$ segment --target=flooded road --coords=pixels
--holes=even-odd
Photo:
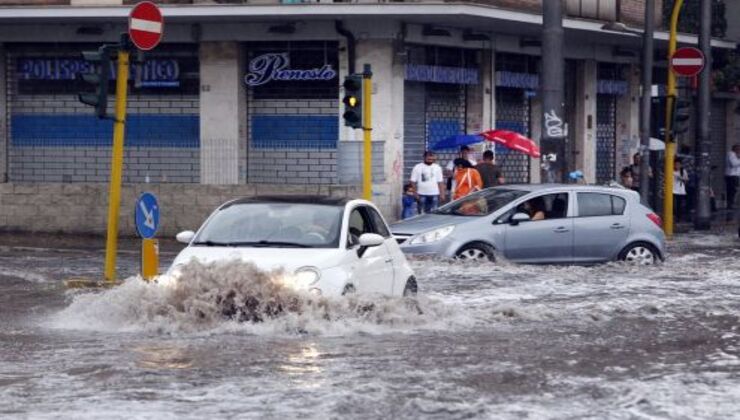
[[[0,418],[440,418],[739,418],[740,405],[740,245],[732,235],[684,235],[671,244],[669,262],[658,267],[640,268],[617,264],[588,267],[521,266],[506,264],[474,266],[435,260],[413,261],[421,289],[417,307],[402,299],[345,298],[322,302],[299,301],[300,311],[280,314],[259,323],[240,323],[222,319],[199,289],[174,289],[130,279],[120,286],[103,292],[66,291],[60,280],[81,275],[101,275],[102,252],[8,248],[0,250]],[[239,277],[213,272],[215,288],[254,280],[258,275],[246,272]],[[135,254],[125,254],[118,259],[123,276],[133,276],[139,265]]]

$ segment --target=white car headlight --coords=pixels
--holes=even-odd
[[[455,227],[454,225],[436,229],[420,234],[413,238],[410,242],[412,244],[424,244],[438,241],[450,235],[453,231]]]
[[[319,268],[308,266],[299,268],[294,272],[294,276],[297,286],[306,287],[306,288],[313,285],[319,281],[321,275]]]

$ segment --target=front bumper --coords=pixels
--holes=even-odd
[[[422,244],[412,244],[407,240],[401,243],[400,244],[400,248],[404,254],[418,256],[431,256],[454,257],[456,249],[453,240],[448,237],[435,242]]]

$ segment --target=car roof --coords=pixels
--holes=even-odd
[[[545,184],[509,184],[496,187],[502,189],[510,189],[531,192],[547,191],[553,189],[569,189],[577,191],[580,190],[585,190],[592,191],[597,190],[607,192],[630,192],[632,191],[625,188],[612,186],[598,185],[570,184],[547,183]]]
[[[253,196],[240,198],[228,202],[221,207],[224,208],[236,204],[265,203],[305,204],[313,204],[343,207],[352,199],[344,197],[336,197],[313,195],[265,195],[263,196]]]

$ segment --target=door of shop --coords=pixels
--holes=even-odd
[[[596,181],[599,185],[607,183],[615,179],[616,137],[616,122],[617,96],[604,94],[597,95],[596,130]]]

